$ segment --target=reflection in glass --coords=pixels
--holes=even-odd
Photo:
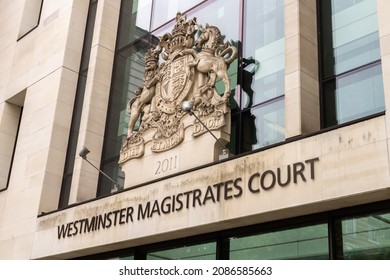
[[[277,259],[329,259],[328,248],[328,229],[327,224],[322,224],[318,225],[314,225],[266,233],[262,233],[245,237],[233,238],[230,239],[230,259],[234,260]]]
[[[324,127],[340,124],[384,111],[384,103],[383,86],[380,59],[379,36],[378,32],[376,0],[333,0],[331,1],[321,1],[321,23],[322,81],[322,122]]]
[[[239,1],[235,0],[226,0],[225,2],[217,1],[208,5],[201,9],[194,12],[187,13],[192,17],[196,17],[198,22],[203,25],[207,23],[212,26],[217,26],[221,32],[223,43],[228,42],[232,45],[238,48],[239,34],[239,18],[237,15],[237,11],[239,11]],[[237,80],[238,60],[236,59],[229,66],[228,72],[231,88],[231,107],[234,109],[237,98],[235,94],[235,90],[237,85]],[[215,86],[219,94],[223,94],[224,90],[224,83],[219,79],[217,79]]]
[[[124,0],[122,2],[120,19],[118,31],[118,40],[116,48],[119,49],[139,38],[147,34],[148,31],[150,31],[150,24],[152,4],[152,0]]]
[[[247,59],[253,59],[261,65],[254,74],[254,78],[250,87],[254,93],[245,90],[250,86],[243,86],[244,91],[242,104],[243,108],[248,108],[284,94],[284,22],[284,0],[252,0],[245,2],[243,55]]]
[[[184,246],[182,247],[150,252],[147,255],[147,260],[216,260],[216,242],[212,242],[208,243],[194,245]]]
[[[117,150],[119,151],[117,146],[121,144],[123,139],[118,139],[117,137],[124,137],[127,133],[127,126],[129,119],[126,109],[127,101],[131,99],[135,96],[135,92],[143,85],[144,57],[148,47],[148,43],[147,40],[142,40],[120,53],[117,58],[114,79],[114,96],[118,106],[115,108],[120,109],[116,115],[118,125],[115,129],[113,125],[107,128],[110,130],[114,129],[116,133],[109,133],[116,137],[115,141],[106,152],[105,156],[109,158],[118,154]]]
[[[118,164],[118,160],[116,157],[115,160],[106,161],[102,166],[101,169],[104,173],[109,174],[113,174],[112,177],[119,185],[120,186],[124,186],[125,173],[121,170],[121,168]],[[113,182],[104,176],[100,176],[99,179],[99,186],[97,191],[97,195],[98,197],[103,195],[110,194],[112,190],[113,184]]]
[[[360,71],[340,76],[324,84],[323,101],[324,99],[324,123],[326,127],[339,124],[369,115],[380,112],[384,110],[384,101],[382,75],[380,64],[376,64],[361,71]]]
[[[243,49],[243,63],[241,71],[240,81],[242,90],[240,106],[243,110],[241,114],[241,152],[249,151],[279,142],[284,140],[284,62],[285,58],[284,27],[284,0],[250,0],[245,2],[244,12]]]
[[[116,56],[112,86],[110,97],[110,110],[107,116],[107,123],[106,127],[101,168],[105,173],[110,175],[119,182],[123,181],[124,175],[117,163],[119,158],[119,153],[122,143],[127,136],[127,128],[129,121],[129,116],[127,112],[127,106],[128,100],[132,99],[136,90],[143,84],[144,62],[144,56],[149,46],[149,36],[140,39],[122,51]],[[109,193],[110,189],[106,187],[111,185],[104,176],[100,176],[98,192],[98,196]]]
[[[183,13],[204,0],[184,0],[186,1],[180,0],[154,0],[153,14],[152,18],[152,30],[171,20],[176,16],[177,12]]]
[[[282,97],[281,99],[272,101],[261,106],[246,110],[242,112],[242,139],[244,151],[249,151],[273,144],[284,140],[284,100]]]
[[[380,59],[379,39],[376,9],[376,0],[370,0],[353,1],[347,0],[334,0],[332,1],[321,1],[322,7],[323,62],[324,66],[323,75],[324,79],[347,71]]]
[[[341,244],[342,252],[340,257],[344,259],[363,259],[367,260],[371,259],[380,260],[390,260],[390,215],[389,211],[384,213],[378,213],[361,217],[354,217],[341,220],[341,228],[342,232],[341,239]]]
[[[208,24],[212,26],[217,26],[221,32],[223,42],[229,42],[234,46],[238,47],[239,35],[239,18],[237,15],[237,11],[239,11],[239,1],[235,0],[227,0],[222,2],[218,1],[212,3],[202,8],[186,13],[188,19],[196,18],[198,23],[202,25]],[[238,59],[232,62],[228,70],[231,87],[231,94],[232,98],[235,98],[235,90],[237,83],[237,79]],[[153,32],[153,35],[157,37],[162,36],[167,33],[170,33],[173,27],[174,23],[172,22]],[[222,94],[224,91],[224,85],[218,78],[215,85],[218,92]],[[189,1],[193,3],[202,1]]]

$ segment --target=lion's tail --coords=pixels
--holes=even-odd
[[[216,56],[224,57],[225,61],[226,64],[229,65],[236,59],[238,55],[238,51],[236,47],[226,44],[224,46],[223,44],[223,49],[217,49],[216,54]],[[225,59],[225,55],[230,55],[226,58]]]

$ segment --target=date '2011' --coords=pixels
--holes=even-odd
[[[177,170],[178,168],[178,155],[156,161],[154,175],[160,175],[168,172]]]

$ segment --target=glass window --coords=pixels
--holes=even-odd
[[[125,48],[121,52],[117,54],[115,61],[112,85],[110,97],[110,109],[107,116],[107,121],[103,151],[101,168],[106,174],[110,174],[119,184],[123,186],[124,175],[118,164],[119,157],[119,153],[122,143],[127,136],[127,129],[129,121],[129,115],[127,111],[128,100],[132,99],[135,95],[135,92],[143,85],[144,65],[144,57],[151,40],[151,36],[144,36]],[[110,194],[112,183],[104,176],[100,176],[100,179],[97,196]]]
[[[251,140],[251,146],[250,150],[256,149],[276,143],[284,140],[284,99],[280,99],[263,105],[263,106],[256,107],[242,112],[243,138],[244,148]]]
[[[224,1],[218,1],[210,3],[206,6],[202,6],[197,9],[187,12],[187,19],[196,18],[198,23],[204,27],[207,24],[218,27],[221,32],[223,43],[228,42],[234,46],[238,47],[239,43],[239,28],[240,24],[239,17],[240,3],[236,0],[228,0]],[[238,59],[235,59],[230,65],[228,71],[231,87],[231,105],[233,109],[239,101],[240,102],[235,93],[237,84]],[[172,22],[153,32],[153,35],[157,37],[162,36],[172,30],[174,23]],[[224,91],[224,84],[218,77],[215,86],[218,92],[222,95]],[[202,2],[200,1],[191,1],[194,2]]]
[[[168,249],[157,251],[147,253],[147,260],[216,260],[216,242],[211,242],[209,243],[191,245]]]
[[[328,248],[328,229],[327,224],[320,224],[318,225],[307,226],[284,230],[258,234],[254,235],[230,239],[230,259],[234,260],[257,259],[329,259]]]
[[[339,124],[366,116],[384,110],[384,101],[382,75],[380,64],[375,64],[366,68],[362,71],[358,71],[344,75],[341,75],[324,84],[323,92],[324,110],[326,114],[324,119],[324,123],[326,127]]]
[[[141,37],[147,34],[150,30],[150,26],[152,5],[152,0],[124,0],[122,2],[120,18],[119,26],[118,31],[118,40],[116,48],[120,49],[128,44]]]
[[[341,236],[339,236],[339,248],[341,249],[338,257],[342,259],[362,259],[367,260],[372,259],[379,260],[381,259],[386,260],[390,260],[390,211],[357,217],[352,217],[340,220],[341,226]]]
[[[376,7],[376,0],[364,0],[360,1],[350,0],[322,0],[322,12],[323,23],[322,30],[324,43],[322,57],[323,55],[323,75],[325,79],[334,75],[340,74],[366,64],[380,59],[379,39],[377,22]]]
[[[119,157],[120,146],[126,135],[129,116],[125,109],[128,102],[142,83],[144,66],[143,59],[146,50],[152,45],[156,45],[159,37],[171,31],[174,24],[172,20],[178,11],[183,12],[187,11],[187,20],[196,17],[199,24],[203,25],[207,24],[219,27],[224,42],[228,42],[239,48],[239,52],[244,51],[243,66],[239,65],[238,59],[232,62],[228,70],[231,86],[232,131],[229,147],[232,154],[237,154],[278,142],[284,140],[284,0],[263,0],[257,1],[251,0],[245,1],[245,15],[243,9],[242,1],[237,0],[215,1],[202,1],[198,0],[184,1],[171,0],[167,1],[156,0],[134,1],[122,0],[117,48],[106,128],[101,169],[105,171],[115,179],[119,179],[123,176],[118,168],[119,174],[110,172],[116,172],[114,166]],[[219,93],[224,92],[224,84],[217,79],[216,88]],[[104,194],[110,190],[102,191],[105,178],[101,177],[99,185],[100,194]],[[138,33],[129,29],[133,25],[138,25]],[[146,25],[149,19],[151,26]],[[155,31],[147,33],[148,29]]]
[[[253,0],[251,1],[245,1],[244,30],[243,55],[244,57],[243,92],[242,108],[248,108],[284,94],[284,51],[285,47],[284,38],[284,0]]]
[[[379,38],[377,22],[376,0],[321,0],[321,33],[322,79],[322,120],[324,128],[383,111],[384,107],[383,86],[380,59]]]
[[[180,0],[154,0],[153,15],[152,25],[152,29],[154,29],[173,19],[176,16],[177,12],[183,13],[204,0],[184,0],[186,1]]]
[[[242,63],[239,80],[242,89],[241,98],[239,105],[242,110],[239,132],[240,142],[240,152],[246,152],[279,142],[284,140],[284,78],[285,56],[284,25],[284,0],[250,0],[245,2],[243,22],[244,25],[242,50],[243,54]]]

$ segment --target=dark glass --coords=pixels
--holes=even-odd
[[[144,62],[144,56],[147,50],[150,46],[151,36],[144,36],[128,46],[116,55],[113,73],[113,77],[110,96],[109,107],[107,115],[106,126],[101,165],[101,169],[115,180],[122,186],[124,185],[118,182],[124,180],[124,175],[118,164],[120,148],[127,135],[127,128],[129,120],[129,115],[127,111],[127,107],[128,101],[134,97],[136,92],[143,84]],[[111,191],[112,182],[103,176],[100,176],[97,194],[99,196],[107,194]]]
[[[137,89],[142,86],[143,82],[144,60],[144,54],[145,54],[149,44],[148,37],[144,37],[136,43],[130,46],[116,56],[110,98],[110,105],[107,122],[105,137],[106,142],[104,146],[103,157],[103,161],[114,157],[118,156],[121,145],[127,134],[127,125],[129,120],[129,116],[126,110],[127,102],[135,96],[134,94]]]
[[[252,108],[253,109],[244,110],[241,114],[241,123],[242,147],[243,151],[249,151],[271,145],[284,140],[284,98],[283,97]]]
[[[117,44],[116,49],[118,50],[130,43],[141,37],[145,36],[150,30],[150,25],[152,6],[152,0],[122,0],[119,23],[118,27]]]
[[[321,224],[317,225],[313,225],[300,227],[284,230],[275,231],[242,237],[234,238],[230,238],[230,260],[247,260],[286,259],[304,260],[323,259],[329,259],[328,246],[328,229],[327,224]]]
[[[229,150],[231,154],[238,154],[240,142],[240,131],[239,133],[240,125],[239,127],[240,119],[240,114],[238,113],[232,113],[234,112],[232,109],[231,120],[231,129],[230,133],[231,133],[230,137],[230,141],[226,146]]]
[[[240,152],[244,152],[270,145],[284,140],[284,71],[285,63],[284,20],[284,0],[249,0],[244,2],[243,33],[243,37],[242,50],[243,54],[241,71],[238,79],[242,90],[239,105],[242,110],[240,118]]]
[[[110,161],[106,161],[102,166],[101,169],[104,173],[108,174],[112,174],[111,176],[120,186],[124,186],[124,182],[125,176],[124,172],[121,169],[118,163],[118,158],[115,158]],[[100,176],[99,179],[99,186],[97,192],[97,197],[110,194],[112,190],[114,183],[106,177],[104,176]]]
[[[338,240],[340,242],[339,247],[343,250],[338,253],[339,258],[353,260],[390,260],[390,212],[381,212],[379,213],[370,214],[362,216],[351,217],[340,220],[341,224],[341,235]]]
[[[166,249],[158,251],[148,252],[147,255],[147,260],[216,260],[216,242],[211,242],[207,243],[192,245],[188,245],[176,248]]]

